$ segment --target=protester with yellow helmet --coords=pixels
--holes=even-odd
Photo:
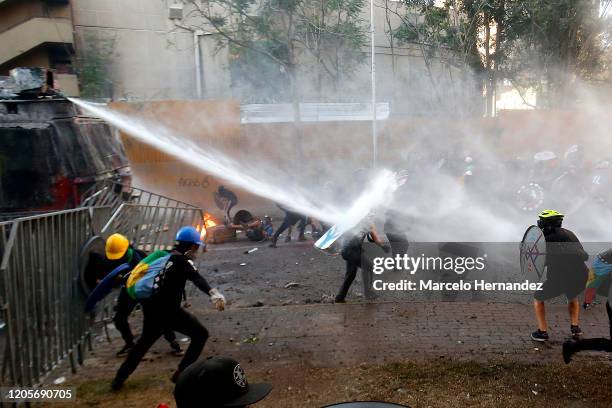
[[[549,300],[563,294],[567,297],[570,320],[570,331],[573,338],[578,338],[583,334],[579,326],[579,317],[580,305],[577,297],[584,290],[588,277],[588,270],[585,264],[589,256],[584,250],[580,242],[574,233],[561,227],[564,215],[556,210],[545,210],[539,213],[538,227],[542,229],[546,243],[546,257],[547,279],[543,284],[541,289],[534,293],[534,306],[538,329],[530,335],[533,341],[544,342],[550,339],[548,335],[544,301]]]
[[[126,353],[135,345],[134,336],[131,330],[128,320],[130,315],[138,303],[129,296],[126,290],[125,281],[129,275],[129,273],[140,261],[146,257],[146,253],[131,246],[128,239],[120,234],[116,233],[109,236],[105,245],[105,252],[107,265],[106,270],[111,271],[118,266],[124,263],[128,263],[127,273],[119,277],[117,281],[121,282],[121,287],[114,310],[113,322],[126,344],[117,353],[118,356]],[[182,351],[180,346],[173,331],[168,331],[164,334],[164,338],[169,342],[172,349],[175,354],[180,355]]]
[[[110,236],[106,241],[105,250],[107,259],[112,260],[118,260],[124,257],[130,246],[127,238],[121,234],[115,233]]]

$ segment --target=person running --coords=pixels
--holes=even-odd
[[[285,214],[283,221],[272,237],[270,247],[275,248],[277,247],[277,242],[279,237],[285,230],[299,222],[298,228],[299,232],[298,241],[305,241],[305,236],[304,234],[307,221],[307,217],[296,212],[290,210],[286,208],[279,204],[277,205]],[[288,242],[292,239],[289,232],[285,241]]]
[[[194,316],[181,307],[181,303],[187,280],[191,281],[198,288],[209,295],[219,311],[224,310],[225,304],[225,297],[215,288],[211,288],[207,281],[200,275],[194,263],[199,248],[202,244],[199,233],[194,227],[183,227],[177,232],[175,245],[160,274],[156,278],[155,292],[148,298],[141,301],[144,317],[142,333],[140,337],[117,372],[111,386],[113,390],[119,390],[128,377],[136,368],[146,353],[163,333],[171,330],[180,332],[191,338],[191,343],[172,378],[175,382],[181,372],[198,358],[208,338],[208,331]]]
[[[117,352],[118,357],[125,354],[134,346],[134,336],[131,330],[128,319],[138,303],[128,295],[125,285],[129,273],[140,261],[146,257],[146,253],[131,246],[128,239],[121,234],[115,233],[110,236],[106,241],[105,248],[105,253],[108,271],[110,271],[125,263],[129,264],[128,273],[118,278],[122,283],[115,307],[114,308],[113,322],[115,326],[120,333],[125,343],[123,347]],[[176,355],[180,355],[182,351],[180,346],[173,331],[164,332],[164,337],[169,343],[171,348]]]
[[[603,351],[612,352],[612,309],[611,305],[612,299],[612,248],[598,254],[593,261],[592,269],[585,294],[585,298],[584,309],[590,308],[597,293],[608,297],[605,306],[609,322],[610,338],[592,338],[564,341],[562,348],[562,353],[564,361],[567,365],[571,360],[572,355],[581,351]]]
[[[390,252],[390,247],[382,242],[373,224],[367,229],[363,229],[356,232],[343,246],[341,252],[341,256],[346,262],[346,271],[343,283],[338,293],[335,298],[335,303],[345,303],[345,299],[352,284],[356,277],[358,269],[362,267],[362,263],[363,241],[367,238],[369,242],[375,243],[385,250],[386,254]]]
[[[570,330],[572,337],[579,338],[583,333],[579,326],[579,315],[580,307],[577,297],[584,289],[588,278],[588,269],[585,264],[589,257],[574,233],[569,230],[562,228],[563,214],[554,210],[544,210],[539,215],[538,226],[542,229],[546,242],[546,254],[547,280],[543,283],[542,288],[534,293],[534,308],[538,329],[531,334],[532,341],[544,342],[549,339],[544,302],[563,294],[567,297],[570,322]]]

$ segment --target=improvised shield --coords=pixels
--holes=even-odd
[[[546,263],[546,243],[543,232],[538,226],[532,225],[526,231],[520,245],[520,263],[521,271],[523,276],[537,276],[538,281],[540,281],[544,275]]]

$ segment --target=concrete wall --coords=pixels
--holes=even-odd
[[[0,53],[0,75],[6,75],[10,69],[21,66],[50,68],[50,62],[46,44],[52,43],[59,44],[72,44],[73,42],[70,6],[65,4],[51,4],[38,0],[19,0],[0,5]]]
[[[114,39],[115,47],[108,64],[109,79],[113,82],[114,99],[146,100],[165,99],[190,99],[196,97],[194,39],[191,33],[175,29],[172,21],[168,19],[168,0],[72,0],[73,7],[75,31],[79,40],[78,45],[82,47],[96,46],[88,43],[89,39],[99,37]],[[213,76],[215,72],[208,62],[207,67]],[[216,82],[211,79],[210,83]]]
[[[193,34],[177,28],[168,17],[168,5],[175,3],[171,0],[72,0],[75,29],[79,47],[89,47],[93,36],[116,39],[115,50],[108,64],[109,79],[113,82],[114,99],[141,100],[182,99],[192,99],[197,97],[196,80],[195,45]],[[423,99],[431,98],[431,81],[423,76],[427,73],[420,50],[412,47],[395,48],[395,57],[390,55],[389,40],[385,34],[386,18],[383,7],[384,0],[377,0],[375,10],[377,69],[377,82],[380,100],[392,101],[411,94],[416,106],[422,105],[414,95],[422,95]],[[217,50],[217,43],[210,35],[200,35],[203,98],[228,98],[233,96],[230,84],[227,49]],[[347,77],[342,89],[343,95],[349,93],[359,100],[369,100],[370,67],[369,60],[370,46],[363,48],[364,63],[353,77]],[[317,95],[309,93],[312,72],[303,72],[304,100],[313,100]],[[369,19],[369,7],[365,6],[362,17],[367,26]],[[390,14],[393,29],[399,24],[399,18]],[[326,95],[328,100],[334,100],[335,94]]]

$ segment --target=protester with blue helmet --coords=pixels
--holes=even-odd
[[[217,310],[224,310],[225,304],[225,297],[215,288],[211,288],[205,278],[200,275],[194,262],[198,252],[203,243],[197,230],[190,226],[180,228],[176,235],[176,241],[168,259],[156,278],[158,287],[154,295],[141,301],[144,317],[142,334],[119,369],[112,383],[113,390],[119,390],[125,381],[136,368],[146,353],[165,331],[172,330],[185,334],[191,338],[190,344],[172,379],[174,381],[183,370],[197,360],[208,338],[208,331],[196,318],[182,307],[183,294],[187,280],[191,281],[196,287],[209,295]]]

